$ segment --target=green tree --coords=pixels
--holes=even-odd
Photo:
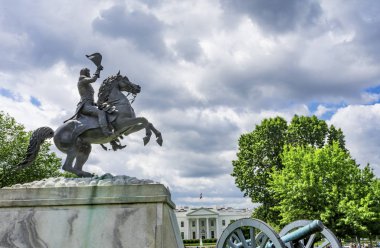
[[[354,183],[347,185],[346,192],[347,192],[339,204],[340,210],[345,213],[344,217],[339,222],[342,229],[345,229],[345,233],[353,237],[357,237],[358,241],[360,237],[368,237],[380,234],[380,201],[379,180],[375,178],[371,169],[368,165],[356,175],[356,180]]]
[[[335,142],[338,142],[340,148],[347,151],[346,147],[345,146],[345,138],[343,133],[341,129],[336,129],[334,125],[331,125],[328,131],[327,144],[332,145],[334,141]]]
[[[233,164],[233,169],[232,176],[234,176],[236,185],[243,191],[245,196],[249,196],[253,202],[259,202],[263,204],[255,212],[255,217],[267,220],[271,220],[275,218],[274,213],[269,209],[275,203],[270,191],[269,192],[267,185],[270,180],[270,175],[272,168],[282,169],[282,164],[280,156],[284,145],[287,128],[287,123],[282,117],[275,117],[277,118],[264,119],[260,125],[256,125],[255,130],[250,133],[241,135],[239,142],[239,151],[237,154],[238,159],[232,162]]]
[[[333,126],[329,128],[325,121],[321,120],[314,116],[308,117],[295,115],[289,125],[283,118],[279,117],[264,119],[260,125],[256,125],[254,130],[250,133],[242,134],[239,140],[239,146],[236,160],[232,161],[233,167],[232,177],[234,175],[236,184],[241,190],[245,196],[249,196],[253,202],[258,202],[263,204],[253,212],[253,216],[261,219],[275,225],[278,224],[278,214],[272,207],[278,203],[278,200],[273,196],[273,192],[269,189],[268,183],[272,180],[271,176],[272,170],[281,170],[283,166],[281,155],[282,154],[284,145],[301,146],[323,147],[328,142],[338,141],[340,145],[344,148],[344,137],[343,133],[340,129],[336,130]]]
[[[288,129],[287,136],[287,143],[299,146],[304,146],[311,145],[317,147],[323,147],[328,133],[328,126],[324,120],[320,120],[315,116],[310,117],[304,116],[299,116],[295,115],[291,121]]]
[[[373,197],[372,206],[375,211],[376,214],[377,212],[377,216],[376,217],[378,221],[369,223],[369,237],[371,238],[375,235],[380,236],[380,179],[378,178],[376,178],[373,182],[371,189],[372,189],[372,193]]]
[[[49,177],[61,176],[59,169],[61,165],[61,160],[53,152],[49,152],[50,143],[46,142],[42,145],[38,156],[37,157],[35,162],[30,167],[20,170],[17,169],[17,165],[22,161],[26,153],[31,134],[24,131],[24,126],[17,123],[15,119],[0,111],[0,187],[10,186],[19,183],[24,183]]]
[[[269,185],[279,203],[272,208],[279,212],[280,220],[280,224],[285,224],[300,219],[320,219],[326,225],[342,237],[346,235],[359,237],[368,236],[370,229],[370,225],[380,222],[376,206],[375,185],[375,178],[369,166],[361,170],[346,150],[342,149],[337,141],[332,144],[319,149],[311,146],[306,147],[298,146],[297,147],[287,146],[282,155],[282,161],[284,166],[282,170],[277,170],[272,173],[272,180]]]

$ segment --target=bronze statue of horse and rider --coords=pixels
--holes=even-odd
[[[146,135],[143,139],[144,145],[148,143],[153,132],[155,134],[157,143],[161,146],[163,142],[161,133],[144,117],[136,117],[134,110],[131,105],[131,101],[122,92],[127,92],[131,94],[135,97],[141,90],[140,86],[131,82],[126,76],[122,76],[120,72],[105,79],[99,89],[97,104],[94,101],[94,90],[91,85],[100,76],[100,72],[103,68],[101,64],[102,57],[99,53],[95,53],[87,57],[95,63],[97,69],[93,77],[90,77],[90,70],[85,68],[80,71],[80,75],[78,83],[78,89],[81,99],[78,105],[74,116],[66,121],[54,131],[48,127],[41,127],[34,131],[31,138],[25,160],[19,164],[18,168],[23,168],[31,165],[37,156],[41,144],[48,138],[53,138],[55,145],[59,150],[67,155],[66,159],[62,167],[63,170],[73,173],[81,177],[92,177],[91,173],[82,170],[83,166],[87,160],[91,151],[91,144],[99,144],[106,149],[103,144],[110,143],[114,150],[121,149],[126,146],[121,146],[119,138],[141,130],[145,128]]]

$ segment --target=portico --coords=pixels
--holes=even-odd
[[[200,238],[205,239],[216,238],[217,236],[217,224],[216,224],[218,219],[217,216],[213,217],[214,216],[209,216],[207,217],[195,217],[189,218],[187,231],[188,230],[187,236],[193,238],[191,239],[196,239]]]
[[[183,239],[206,239],[219,238],[224,229],[232,222],[235,220],[242,218],[250,217],[251,211],[244,209],[220,208],[195,208],[191,209],[187,207],[178,209],[176,211],[177,220],[180,228],[180,232]]]

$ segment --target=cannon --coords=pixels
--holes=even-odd
[[[260,220],[256,219],[244,218],[231,223],[223,232],[217,243],[217,248],[254,248],[258,247],[263,248],[309,248],[316,247],[321,248],[325,247],[334,248],[342,248],[341,244],[332,231],[325,227],[321,221],[317,220],[298,220],[287,225],[277,234],[272,227]]]

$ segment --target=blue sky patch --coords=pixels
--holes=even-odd
[[[15,101],[21,101],[21,96],[8,89],[4,88],[0,88],[0,95],[1,95],[7,98],[11,99]]]
[[[372,87],[370,87],[364,90],[364,92],[371,94],[378,95],[380,94],[380,85]],[[371,105],[372,104],[380,103],[380,98],[379,98],[376,100],[371,101],[367,104]]]
[[[327,103],[315,101],[312,101],[307,105],[310,112],[317,116],[318,112],[318,106],[322,106],[326,108],[325,112],[322,114],[318,116],[320,118],[324,120],[329,120],[335,114],[338,109],[346,107],[348,105],[344,102],[336,103]]]
[[[13,100],[16,100],[16,98],[13,92],[9,90],[4,88],[0,88],[0,95],[4,96],[5,97],[9,98]]]
[[[380,85],[377,86],[371,87],[370,87],[366,89],[365,88],[365,92],[379,94],[380,92]]]
[[[22,101],[22,97],[18,94],[8,89],[4,88],[0,88],[0,95],[13,100],[14,101],[20,102]],[[37,98],[33,96],[31,96],[29,102],[30,100],[30,103],[37,107],[40,107],[41,105],[41,101]]]
[[[41,102],[35,97],[31,96],[30,98],[30,102],[35,106],[40,107],[41,106]]]

